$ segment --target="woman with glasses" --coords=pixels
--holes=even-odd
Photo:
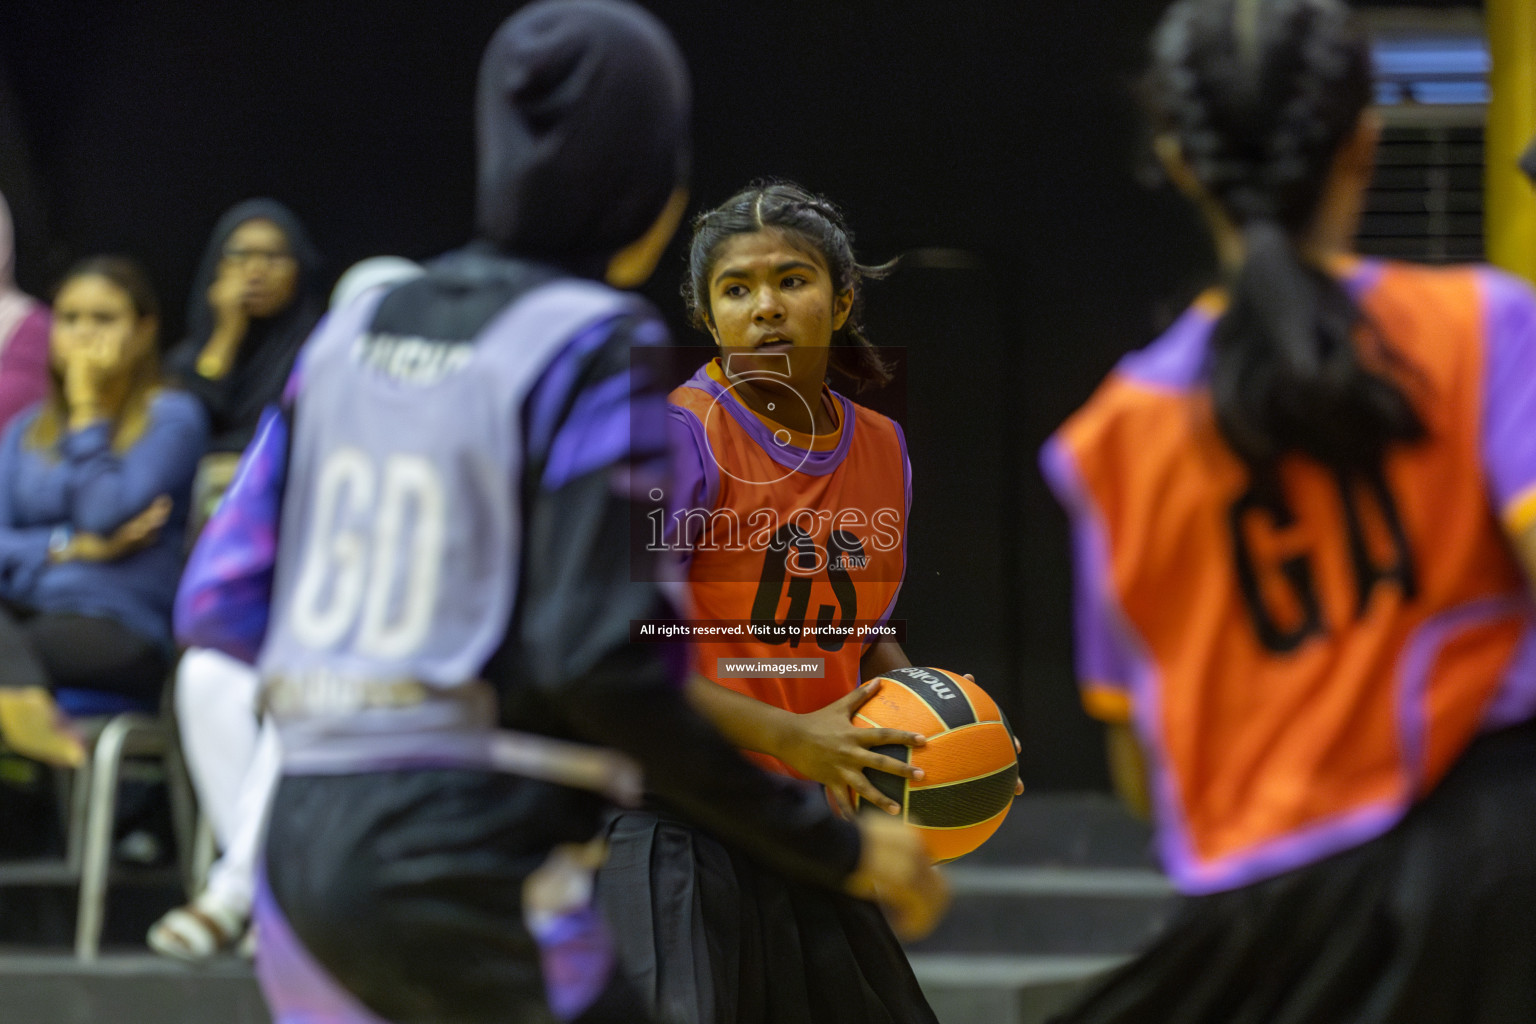
[[[324,308],[319,256],[299,219],[285,205],[269,199],[249,199],[226,211],[215,227],[190,291],[187,314],[187,335],[169,357],[168,368],[207,408],[213,429],[210,451],[238,453],[252,438],[261,410],[280,396],[296,354]]]
[[[186,337],[169,358],[175,377],[206,406],[213,430],[209,453],[202,461],[194,490],[195,526],[209,515],[232,475],[238,455],[253,435],[261,410],[279,400],[296,356],[323,309],[318,256],[298,218],[285,206],[269,199],[251,199],[235,205],[217,223],[190,293]],[[177,668],[175,703],[190,774],[224,855],[212,868],[205,888],[190,904],[171,910],[150,929],[147,942],[159,953],[187,960],[202,960],[235,947],[246,932],[254,886],[248,858],[237,853],[251,844],[240,840],[265,807],[270,773],[254,766],[272,753],[259,754],[259,723],[254,713],[257,679],[248,666],[216,650],[194,647],[185,652]]]

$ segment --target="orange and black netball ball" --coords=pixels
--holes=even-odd
[[[997,830],[1012,804],[1019,773],[1012,731],[995,702],[978,684],[948,670],[909,666],[884,673],[879,690],[855,712],[854,723],[862,727],[884,727],[919,733],[928,739],[925,745],[913,749],[903,745],[878,746],[871,749],[923,769],[923,779],[911,780],[873,769],[864,771],[876,788],[902,806],[902,818],[920,831],[935,862],[949,861],[975,850]]]

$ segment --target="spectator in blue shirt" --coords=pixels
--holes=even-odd
[[[85,751],[52,700],[53,688],[90,688],[151,700],[158,695],[174,652],[169,616],[181,566],[190,482],[208,436],[206,413],[190,395],[162,388],[157,353],[158,302],[141,267],[124,257],[93,257],[70,269],[56,293],[50,342],[51,391],[45,400],[17,417],[0,437],[0,735],[14,751],[54,765],[78,765]]]

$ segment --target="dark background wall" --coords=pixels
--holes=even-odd
[[[1163,0],[977,0],[968,4],[796,0],[652,1],[647,5],[672,27],[692,65],[697,91],[695,205],[716,202],[756,175],[788,176],[833,197],[847,209],[866,261],[907,254],[902,269],[868,294],[874,339],[906,350],[906,394],[886,398],[903,407],[916,480],[909,573],[900,608],[914,660],[973,673],[999,697],[1024,740],[1025,781],[1037,788],[1103,785],[1100,733],[1078,709],[1071,675],[1066,542],[1063,522],[1033,465],[1037,447],[1123,352],[1147,341],[1209,276],[1210,254],[1194,222],[1173,195],[1147,187],[1132,87]],[[497,23],[520,5],[502,0],[351,0],[202,4],[157,0],[108,5],[77,0],[7,0],[0,8],[0,188],[16,207],[21,284],[41,295],[70,259],[103,250],[134,252],[150,266],[168,303],[167,338],[174,338],[193,268],[217,214],[246,195],[275,195],[300,212],[337,273],[358,258],[385,252],[426,258],[469,237],[472,181],[471,97],[478,53]],[[681,256],[678,244],[648,291],[686,338],[676,294]]]

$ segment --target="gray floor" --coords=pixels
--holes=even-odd
[[[1066,1002],[1085,980],[1119,963],[1158,933],[1176,904],[1165,879],[1152,867],[1146,827],[1128,818],[1109,798],[1097,794],[1045,795],[1021,797],[997,835],[982,850],[946,868],[955,895],[952,910],[932,936],[908,947],[914,968],[942,1024],[1039,1024]],[[0,1024],[270,1024],[247,963],[230,959],[205,968],[191,968],[144,953],[130,907],[107,955],[92,965],[77,962],[61,948],[0,947]]]
[[[909,946],[913,966],[942,1024],[1039,1024],[1063,1006],[1086,980],[1118,964],[1158,934],[1177,904],[1167,880],[1152,865],[1147,827],[1131,819],[1109,798],[1094,794],[1028,796],[1019,799],[999,833],[980,851],[946,868],[954,895],[953,908],[931,937]]]

